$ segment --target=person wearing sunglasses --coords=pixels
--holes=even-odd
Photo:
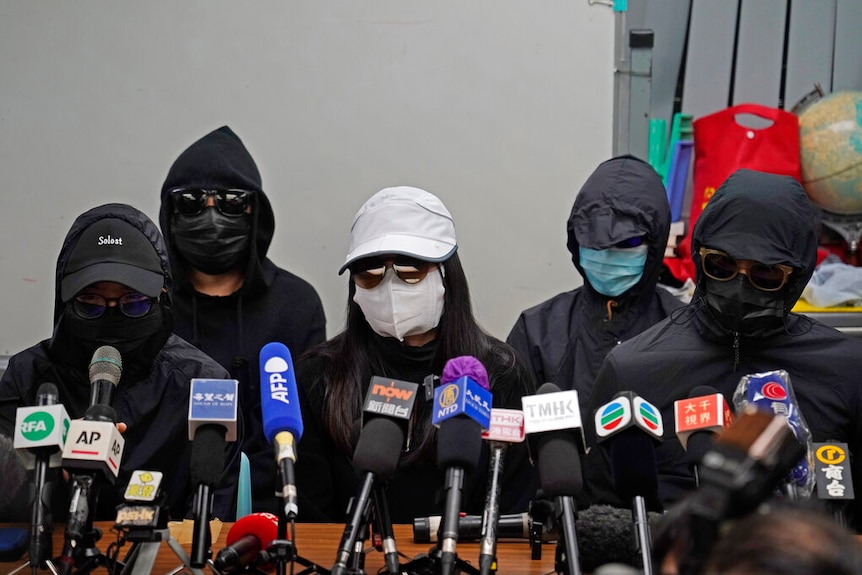
[[[307,281],[273,263],[267,255],[275,229],[275,216],[255,162],[240,138],[226,125],[203,136],[180,154],[171,166],[162,187],[159,220],[167,245],[175,281],[172,290],[176,333],[202,350],[226,368],[239,383],[240,402],[246,415],[243,449],[250,461],[253,511],[276,512],[279,499],[275,497],[277,473],[272,448],[264,436],[260,403],[259,353],[266,344],[275,341],[285,344],[294,357],[325,339],[325,316],[319,295]]]
[[[353,219],[348,254],[338,273],[349,272],[346,328],[333,338],[303,354],[295,364],[305,432],[298,446],[296,471],[300,521],[345,523],[348,500],[356,494],[358,483],[352,465],[353,449],[361,421],[361,407],[373,375],[422,384],[429,375],[440,376],[447,360],[469,354],[483,363],[489,375],[494,407],[521,409],[521,396],[535,394],[535,386],[526,368],[509,346],[484,332],[473,317],[467,280],[459,258],[454,222],[449,211],[435,195],[414,187],[402,186],[383,189],[366,201]],[[432,401],[426,399],[420,384],[407,452],[402,454],[399,469],[386,485],[391,520],[395,523],[410,523],[417,517],[442,514],[442,504],[437,495],[444,485],[444,474],[436,465],[436,432],[431,423]],[[507,449],[500,507],[502,513],[525,512],[537,486],[537,477],[527,458],[526,444],[514,444]],[[488,473],[479,472],[469,475],[462,490],[466,512],[480,515],[484,507]],[[487,449],[477,469],[487,469]]]
[[[583,279],[583,285],[573,290],[559,294],[521,313],[506,339],[522,356],[532,370],[537,382],[554,382],[562,389],[577,389],[584,422],[589,420],[588,406],[593,384],[604,357],[610,350],[665,318],[683,303],[667,290],[658,285],[671,217],[665,189],[659,176],[650,165],[633,156],[620,156],[602,162],[587,179],[576,196],[566,226],[568,247],[574,267]]]
[[[780,369],[787,370],[801,413],[811,430],[814,442],[837,441],[849,444],[851,468],[857,491],[861,488],[862,455],[862,386],[858,385],[862,367],[862,342],[808,317],[790,312],[812,275],[816,264],[817,240],[814,209],[802,186],[793,178],[743,169],[732,174],[716,191],[695,224],[691,238],[696,274],[696,288],[691,302],[651,328],[611,350],[599,372],[591,401],[591,410],[605,404],[621,391],[633,391],[660,409],[665,423],[664,441],[656,449],[659,498],[665,507],[696,487],[688,456],[674,433],[674,401],[688,398],[696,386],[710,386],[724,395],[730,406],[742,376]],[[588,489],[600,503],[623,504],[613,492],[609,466],[602,449],[594,449],[584,467]],[[862,528],[862,509],[856,499],[847,504],[848,524],[858,531]],[[595,442],[594,428],[587,426],[589,441]]]
[[[54,327],[52,337],[11,357],[0,382],[0,434],[11,437],[18,407],[36,405],[38,388],[47,381],[57,386],[58,396],[71,418],[82,418],[90,405],[90,384],[89,369],[95,351],[102,346],[113,346],[120,354],[123,368],[110,405],[117,411],[118,427],[124,431],[125,446],[116,484],[102,485],[93,519],[113,520],[133,470],[162,471],[170,517],[181,520],[191,509],[194,490],[189,471],[192,443],[188,441],[188,406],[191,378],[228,378],[227,371],[207,355],[172,333],[173,317],[170,294],[171,278],[164,241],[156,225],[140,211],[126,204],[105,204],[82,213],[72,224],[57,260],[54,308]],[[214,497],[214,515],[226,521],[234,518],[240,449],[233,442],[226,446],[226,469]],[[56,521],[68,514],[69,500],[66,482],[58,481],[52,498]]]

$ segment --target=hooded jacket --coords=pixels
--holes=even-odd
[[[267,195],[263,191],[258,168],[243,143],[229,127],[223,126],[192,144],[173,162],[162,188],[159,221],[166,242],[174,276],[173,296],[175,332],[205,352],[228,370],[231,376],[240,382],[240,403],[245,419],[243,450],[250,458],[254,510],[275,512],[277,502],[274,496],[277,470],[272,446],[266,442],[263,432],[259,385],[259,354],[263,345],[275,341],[285,344],[294,358],[311,346],[325,340],[325,316],[319,296],[308,282],[277,266],[267,258],[275,227],[274,214]],[[251,241],[242,288],[228,296],[211,296],[197,292],[189,281],[185,262],[174,246],[172,225],[174,212],[170,191],[179,187],[210,189],[238,188],[251,191]]]
[[[610,352],[598,376],[591,401],[592,411],[609,401],[619,391],[632,390],[660,409],[664,422],[664,441],[656,447],[659,499],[665,507],[696,486],[673,425],[673,405],[676,400],[688,398],[696,386],[711,386],[723,394],[729,405],[742,376],[778,369],[787,370],[802,414],[811,429],[814,442],[832,440],[848,442],[851,454],[862,453],[862,390],[857,381],[862,369],[862,342],[807,317],[789,312],[814,271],[817,245],[812,205],[799,183],[790,178],[741,169],[729,177],[710,200],[693,229],[693,252],[698,286],[692,301],[663,321]],[[784,263],[794,268],[785,286],[775,295],[783,301],[784,325],[753,338],[724,330],[704,303],[704,276],[698,251],[701,246],[722,250],[739,259],[749,259],[768,264]],[[601,449],[592,449],[585,468],[587,486],[595,501],[628,506],[614,494],[608,461]],[[858,504],[851,501],[849,521],[860,530]],[[850,459],[858,491],[862,458]],[[591,443],[595,443],[594,426],[586,426]]]
[[[651,166],[630,155],[603,161],[587,180],[576,197],[567,225],[568,247],[575,267],[582,277],[586,277],[580,261],[579,248],[603,249],[630,238],[643,236],[649,247],[643,275],[638,283],[619,296],[611,298],[596,291],[587,281],[579,288],[558,295],[521,313],[507,339],[508,343],[517,349],[534,373],[538,385],[551,381],[564,390],[577,389],[584,418],[596,375],[607,351],[663,319],[683,304],[666,290],[657,287],[670,225],[670,211],[663,184]]]
[[[162,326],[132,357],[124,356],[121,378],[114,392],[112,404],[117,413],[117,421],[126,423],[125,444],[118,478],[113,486],[103,483],[99,495],[99,504],[94,519],[114,519],[116,506],[123,501],[122,495],[134,470],[151,470],[165,473],[162,484],[171,517],[181,520],[191,508],[194,489],[189,469],[193,444],[188,437],[188,404],[191,378],[225,378],[228,374],[220,365],[182,339],[172,334],[170,298],[164,293],[159,303],[163,319]],[[119,218],[137,228],[152,244],[160,258],[166,288],[170,287],[171,279],[165,247],[158,229],[152,221],[136,209],[122,204],[107,204],[90,210],[78,217],[70,228],[57,261],[53,337],[11,357],[0,382],[0,434],[12,436],[18,407],[36,405],[36,393],[41,383],[50,382],[57,386],[60,399],[72,419],[83,417],[90,401],[89,365],[93,350],[87,350],[90,357],[82,357],[73,340],[62,328],[65,305],[60,295],[60,287],[71,252],[84,230],[95,221],[105,218]],[[228,443],[225,459],[226,468],[215,497],[214,515],[230,521],[234,515],[239,459],[238,448]],[[69,499],[66,482],[60,482],[53,498],[56,519],[66,516]]]

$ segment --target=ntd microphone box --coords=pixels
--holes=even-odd
[[[210,424],[220,424],[227,429],[225,441],[236,441],[237,431],[238,381],[234,379],[212,379],[192,378],[189,405],[189,439],[194,440],[195,431],[200,426]]]

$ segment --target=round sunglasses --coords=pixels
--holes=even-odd
[[[139,318],[145,316],[151,309],[155,299],[137,292],[130,292],[118,298],[105,298],[96,294],[80,294],[74,299],[73,306],[75,312],[84,319],[95,319],[103,316],[109,306],[109,302],[116,302],[116,306],[122,314],[130,318]]]
[[[407,263],[378,262],[369,264],[374,267],[366,267],[363,269],[351,270],[351,275],[356,285],[361,288],[366,289],[370,289],[375,287],[381,283],[385,275],[387,269],[391,268],[399,279],[405,283],[410,284],[416,284],[422,281],[427,275],[429,271],[439,266],[435,262],[414,261]]]

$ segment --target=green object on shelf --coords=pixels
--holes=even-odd
[[[650,119],[649,126],[649,131],[648,162],[656,171],[664,180],[664,171],[666,168],[666,134],[667,122],[663,119]]]

